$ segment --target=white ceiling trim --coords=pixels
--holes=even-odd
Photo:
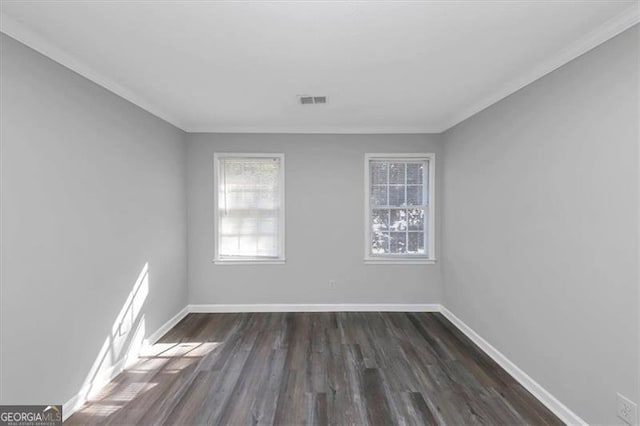
[[[529,72],[503,86],[498,91],[465,109],[458,114],[454,115],[440,127],[441,133],[445,131],[530,84],[564,65],[640,22],[640,3],[636,3],[577,41],[554,56],[535,67]]]
[[[341,126],[322,128],[279,127],[244,127],[228,127],[208,126],[186,126],[184,130],[190,133],[263,133],[286,134],[411,134],[442,133],[441,127],[394,127],[390,126],[386,127],[347,127]]]
[[[21,23],[8,16],[4,13],[0,13],[0,31],[17,40],[53,60],[132,103],[161,119],[183,130],[182,123],[172,114],[148,101],[141,96],[117,83],[111,79],[106,77],[99,72],[85,64],[72,55],[54,45],[35,32],[25,26]]]
[[[110,79],[85,64],[72,55],[57,47],[32,30],[3,13],[0,14],[0,31],[6,34],[110,91],[169,123],[187,132],[199,133],[278,133],[341,134],[441,133],[519,90],[640,22],[640,3],[635,3],[620,14],[613,18],[548,60],[543,62],[522,76],[504,85],[497,91],[483,99],[463,109],[459,114],[455,114],[439,125],[419,127],[346,127],[305,129],[289,127],[253,127],[249,125],[240,127],[224,127],[208,124],[186,124],[165,109],[151,103],[142,96]]]

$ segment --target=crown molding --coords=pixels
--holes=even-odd
[[[34,50],[108,90],[141,108],[153,115],[167,122],[180,129],[185,130],[177,117],[149,101],[87,65],[73,55],[54,45],[38,34],[4,13],[0,11],[0,31],[22,43]]]
[[[458,114],[454,114],[440,126],[441,132],[446,131],[519,90],[548,74],[628,29],[640,22],[640,3],[635,3],[618,15],[609,20],[593,31],[589,33],[528,72],[502,86],[499,90],[464,109]]]
[[[395,127],[391,126],[379,127],[365,127],[342,127],[342,126],[322,128],[313,128],[264,126],[264,127],[251,126],[243,127],[239,126],[235,127],[230,127],[210,125],[188,125],[183,129],[189,133],[251,133],[284,134],[425,134],[442,133],[442,127],[418,126],[420,127]]]
[[[191,304],[187,306],[188,313],[219,313],[272,312],[441,312],[442,306],[437,303],[364,303],[343,304],[341,303],[335,304],[313,304],[286,303],[282,304]]]

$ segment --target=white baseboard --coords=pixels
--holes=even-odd
[[[189,304],[183,308],[181,310],[147,338],[143,341],[145,345],[150,345],[154,344],[166,333],[170,330],[182,320],[189,312]]]
[[[442,309],[440,304],[192,304],[188,306],[189,312],[198,313],[220,313],[263,312],[438,312]]]
[[[441,312],[444,316],[472,341],[516,380],[567,425],[589,425],[587,423],[528,375],[502,353],[483,338],[470,327],[445,307],[442,307]]]

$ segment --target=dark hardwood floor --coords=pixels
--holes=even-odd
[[[341,425],[442,424],[505,424],[563,424],[557,418],[441,315],[436,313],[254,313],[250,314],[190,314],[171,330],[132,367],[121,374],[103,390],[99,396],[69,418],[65,424],[171,424],[268,425],[337,424]]]

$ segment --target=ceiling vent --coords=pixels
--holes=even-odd
[[[299,95],[298,97],[301,105],[323,104],[327,104],[327,97],[325,96],[317,96]]]

